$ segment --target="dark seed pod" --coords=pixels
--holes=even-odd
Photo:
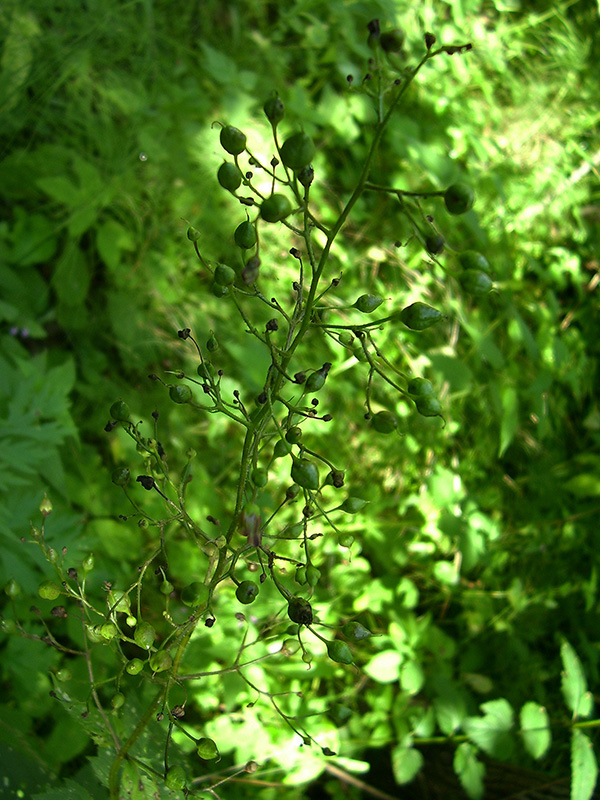
[[[307,189],[312,183],[314,179],[314,167],[310,164],[300,169],[296,174],[298,181]]]
[[[401,52],[405,39],[405,32],[401,29],[394,29],[394,30],[382,33],[380,37],[380,42],[382,49],[386,52]]]
[[[239,602],[245,605],[250,604],[254,602],[259,593],[259,586],[252,581],[243,581],[237,586],[235,594]]]
[[[242,173],[236,165],[230,162],[224,162],[219,168],[217,174],[218,181],[221,186],[231,192],[235,192],[241,184],[242,180]]]
[[[475,198],[474,191],[469,185],[460,182],[450,186],[446,191],[444,195],[444,200],[447,210],[454,215],[459,215],[467,212],[473,207]]]
[[[263,108],[264,112],[271,125],[275,128],[284,117],[285,113],[285,108],[283,103],[276,92],[265,102]]]
[[[416,302],[402,310],[399,316],[404,325],[410,329],[419,331],[430,327],[441,321],[442,317],[442,313],[427,304],[420,302]]]
[[[261,262],[259,257],[255,255],[248,260],[241,272],[241,277],[245,285],[250,285],[258,280]]]
[[[253,225],[249,220],[244,220],[236,229],[234,235],[234,240],[237,246],[243,249],[249,249],[255,246],[257,240],[256,231]]]
[[[129,420],[130,416],[130,410],[127,404],[124,401],[120,400],[112,404],[110,411],[110,415],[112,419],[125,422]]]
[[[223,148],[229,153],[233,155],[238,155],[243,152],[246,146],[246,137],[244,133],[234,126],[226,126],[221,129],[220,136],[220,142]]]
[[[435,255],[441,253],[444,249],[445,241],[444,237],[440,234],[431,234],[426,237],[425,242],[425,247],[428,253]]]
[[[309,165],[313,158],[315,153],[315,145],[311,138],[304,132],[299,132],[288,138],[283,144],[280,149],[281,158],[285,166],[297,172]]]
[[[292,622],[294,622],[300,625],[310,625],[313,621],[313,614],[311,605],[308,601],[301,597],[294,597],[289,601],[288,608],[288,615]]]

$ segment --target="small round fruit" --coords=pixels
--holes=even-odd
[[[59,597],[61,593],[61,588],[55,581],[49,580],[41,582],[38,588],[38,593],[41,598],[48,600],[54,600]]]
[[[254,602],[259,593],[259,586],[252,581],[247,580],[242,582],[237,586],[235,594],[239,602],[245,605],[248,605]]]
[[[111,418],[116,420],[125,422],[129,420],[130,416],[130,410],[127,404],[124,401],[120,400],[112,404],[110,410],[110,414]]]
[[[256,487],[261,488],[265,487],[268,482],[268,471],[264,468],[257,468],[253,470],[251,477],[253,483]]]
[[[348,664],[353,663],[353,658],[351,650],[347,644],[339,640],[334,640],[327,643],[327,650],[329,658],[337,663]]]
[[[7,583],[4,588],[4,592],[8,597],[13,598],[17,597],[21,592],[21,588],[17,581],[12,577]]]
[[[347,623],[342,629],[343,634],[348,638],[357,641],[371,637],[373,634],[369,630],[359,623],[355,621]]]
[[[382,48],[385,52],[401,52],[405,39],[405,32],[401,29],[395,29],[390,31],[382,33],[379,40]]]
[[[383,302],[383,298],[370,294],[366,294],[359,297],[352,306],[363,313],[370,313],[378,308]]]
[[[306,581],[311,588],[315,588],[318,583],[321,576],[320,570],[311,564],[306,567]]]
[[[373,428],[378,432],[384,434],[389,434],[398,428],[398,421],[396,417],[392,412],[386,411],[380,411],[373,415],[370,421]]]
[[[343,511],[349,514],[356,514],[361,510],[367,505],[368,501],[358,497],[350,496],[345,499],[340,508]],[[394,419],[395,422],[395,416]]]
[[[318,489],[319,483],[319,473],[316,465],[307,459],[294,459],[293,465],[291,471],[291,479],[296,483],[305,489],[314,490]]]
[[[304,132],[299,132],[286,139],[280,149],[281,159],[286,166],[296,172],[301,170],[311,162],[315,153],[315,145],[311,138]]]
[[[116,692],[111,699],[111,703],[112,707],[116,710],[122,707],[125,702],[125,698],[123,694],[119,692]]]
[[[192,397],[192,392],[189,386],[181,384],[183,385],[171,385],[169,388],[169,395],[172,401],[178,404],[184,404],[190,401]]]
[[[290,444],[286,441],[280,439],[274,444],[273,458],[280,458],[290,454],[292,452],[292,448]]]
[[[213,760],[219,757],[219,752],[216,743],[211,738],[202,737],[197,742],[197,755],[204,760]]]
[[[67,682],[72,679],[72,675],[71,671],[67,668],[62,668],[56,671],[56,679],[61,682]]]
[[[442,405],[437,397],[429,395],[424,395],[426,396],[417,397],[415,402],[416,402],[417,409],[420,414],[427,417],[442,416]]]
[[[172,665],[172,657],[166,650],[160,650],[150,656],[149,665],[152,671],[156,673],[168,670]]]
[[[487,273],[491,272],[491,267],[486,257],[482,254],[476,251],[468,250],[458,254],[458,261],[464,270],[473,269],[480,270]]]
[[[136,626],[134,634],[134,641],[139,647],[145,650],[150,650],[156,637],[156,632],[154,628],[150,623],[143,622]]]
[[[215,269],[214,276],[215,283],[221,286],[228,286],[234,282],[236,275],[234,269],[227,265],[219,263]]]
[[[441,321],[442,315],[440,311],[422,302],[416,302],[405,308],[401,311],[399,316],[404,325],[410,329],[419,331],[430,327]]]
[[[127,663],[126,668],[126,672],[131,675],[137,675],[143,670],[144,664],[142,660],[137,658],[133,658]]]
[[[229,191],[234,192],[238,189],[242,181],[242,174],[239,168],[234,164],[230,162],[225,162],[219,167],[217,175],[218,181],[221,186]]]
[[[184,768],[178,765],[176,765],[169,768],[165,778],[165,784],[168,789],[174,791],[182,791],[186,786],[186,774]]]
[[[174,587],[172,583],[167,580],[162,580],[161,584],[159,589],[162,595],[169,596],[174,591]]]
[[[182,590],[181,595],[181,600],[183,604],[189,607],[195,607],[203,604],[207,602],[210,594],[208,587],[202,583],[197,581],[191,583]]]
[[[450,186],[446,191],[444,195],[444,200],[447,210],[454,215],[460,215],[470,210],[474,204],[475,197],[473,189],[467,184],[459,182]]]
[[[117,636],[118,630],[115,624],[111,622],[105,622],[100,626],[99,631],[102,637],[108,641],[112,640]]]
[[[290,214],[292,210],[291,203],[287,196],[275,193],[263,201],[260,208],[261,217],[264,221],[274,223],[282,220]]]
[[[285,436],[286,441],[292,444],[297,444],[302,437],[302,429],[298,426],[294,426],[289,428]]]
[[[244,220],[236,229],[234,233],[234,240],[237,246],[243,249],[251,249],[256,243],[257,239],[255,227],[249,220]]]
[[[244,151],[246,146],[246,135],[240,130],[233,126],[226,126],[221,129],[220,136],[220,142],[222,147],[229,153],[233,155],[238,155]]]
[[[425,242],[425,247],[428,253],[435,255],[440,254],[444,249],[445,241],[444,237],[440,234],[431,234],[426,237]]]
[[[288,615],[292,622],[294,622],[300,625],[310,625],[313,621],[313,614],[311,605],[308,601],[301,597],[292,597],[288,605]]]

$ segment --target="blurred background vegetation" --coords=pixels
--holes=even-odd
[[[104,433],[111,403],[122,397],[146,423],[159,410],[162,442],[182,466],[188,446],[202,453],[190,506],[197,515],[219,514],[227,505],[240,444],[221,419],[195,417],[175,406],[147,374],[180,367],[188,359],[175,332],[186,325],[203,341],[213,329],[222,343],[218,361],[230,384],[259,392],[264,366],[228,305],[213,297],[185,233],[190,222],[201,232],[201,250],[219,262],[234,258],[233,230],[245,214],[214,177],[223,157],[213,120],[239,126],[258,149],[270,146],[261,104],[275,89],[286,103],[286,131],[303,127],[318,143],[314,197],[324,219],[334,220],[359,173],[375,117],[366,98],[348,88],[347,75],[360,84],[369,58],[365,25],[376,16],[384,28],[403,27],[411,64],[422,55],[425,30],[444,43],[473,42],[470,54],[434,60],[418,78],[382,143],[373,178],[412,190],[466,180],[477,189],[476,209],[457,222],[435,212],[452,248],[484,251],[493,268],[498,291],[474,302],[413,243],[401,248],[408,234],[386,198],[373,193],[362,200],[335,251],[346,299],[371,290],[395,303],[427,298],[450,315],[444,335],[383,332],[377,343],[386,354],[401,351],[416,371],[434,382],[444,401],[446,421],[410,417],[400,403],[403,437],[375,437],[364,421],[362,371],[322,345],[322,358],[334,361],[325,404],[340,411],[318,440],[347,461],[351,490],[371,503],[345,526],[357,539],[350,552],[324,541],[320,609],[324,618],[342,604],[381,636],[356,649],[361,675],[315,662],[305,697],[293,711],[314,718],[315,734],[343,755],[338,767],[395,797],[406,767],[397,749],[421,719],[423,740],[434,735],[426,711],[451,696],[473,715],[483,701],[503,696],[516,708],[531,699],[550,709],[554,745],[535,768],[562,776],[569,773],[568,716],[560,698],[560,643],[565,636],[579,653],[592,691],[598,686],[600,451],[598,300],[600,225],[599,3],[459,0],[276,3],[90,0],[81,4],[5,0],[0,11],[0,493],[0,579],[18,581],[23,592],[13,601],[24,627],[40,625],[30,606],[48,566],[27,540],[45,492],[53,501],[47,540],[76,562],[92,550],[97,558],[93,583],[129,581],[147,544],[139,527],[118,521],[127,508],[110,480],[111,470],[136,456],[126,439]],[[60,702],[50,696],[62,654],[15,635],[2,635],[1,743],[27,796],[64,797],[74,778],[98,798],[101,758]],[[256,757],[257,741],[265,754],[262,782],[230,784],[224,797],[267,797],[298,796],[298,784],[333,798],[367,796],[293,741],[282,740],[277,717],[243,709],[241,688],[215,679],[198,689],[198,705],[229,766]],[[288,247],[273,232],[267,274],[276,287]],[[228,663],[227,641],[238,636],[233,618],[206,663]],[[282,673],[291,692],[307,682],[306,666],[287,666]],[[386,760],[390,776],[381,780],[369,768]],[[509,758],[524,767],[533,764],[517,747]],[[5,596],[4,618],[12,618],[11,600]],[[73,667],[75,685],[88,679]]]

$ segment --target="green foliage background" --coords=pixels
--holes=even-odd
[[[334,422],[318,431],[318,443],[347,463],[349,492],[370,501],[365,510],[342,524],[357,540],[349,552],[326,540],[320,552],[323,581],[315,601],[324,620],[346,607],[380,636],[354,648],[360,672],[317,658],[309,674],[301,662],[257,670],[254,680],[303,694],[287,710],[311,721],[311,736],[342,754],[337,766],[376,786],[366,753],[383,747],[397,783],[419,768],[418,744],[431,745],[436,735],[464,735],[486,754],[531,767],[510,715],[531,701],[549,710],[553,744],[540,755],[536,767],[560,776],[570,771],[571,704],[564,705],[565,637],[580,657],[592,696],[599,681],[597,516],[600,496],[600,413],[598,408],[599,92],[595,67],[600,57],[598,3],[438,2],[262,3],[88,2],[81,6],[9,1],[0,9],[0,204],[0,578],[17,580],[23,592],[1,612],[36,634],[44,633],[30,605],[50,567],[27,539],[45,491],[54,507],[46,528],[47,541],[76,565],[89,551],[96,554],[88,589],[102,597],[102,582],[126,583],[148,548],[142,529],[118,520],[128,510],[109,478],[114,467],[136,460],[135,448],[123,437],[104,433],[111,402],[122,397],[149,427],[153,409],[160,411],[161,439],[182,468],[190,445],[201,454],[189,503],[192,514],[220,516],[231,497],[240,443],[219,417],[194,417],[172,404],[147,373],[194,366],[175,331],[189,326],[201,342],[215,329],[228,388],[259,392],[265,364],[227,305],[214,298],[184,233],[191,222],[201,233],[201,249],[218,262],[235,258],[232,232],[244,213],[214,177],[222,158],[214,119],[239,126],[258,148],[268,148],[269,132],[261,104],[276,89],[286,104],[286,132],[302,127],[318,142],[314,196],[326,220],[335,220],[361,169],[374,116],[368,99],[348,89],[347,75],[360,84],[367,64],[366,24],[372,18],[407,31],[407,53],[420,58],[425,30],[445,43],[473,41],[470,54],[434,60],[417,79],[382,143],[372,180],[413,190],[467,180],[477,189],[476,211],[453,222],[440,206],[434,213],[452,248],[482,250],[493,266],[497,292],[472,300],[410,241],[386,197],[366,194],[334,252],[343,300],[370,291],[385,298],[390,308],[421,298],[450,314],[444,332],[402,336],[390,327],[377,340],[383,352],[401,353],[415,371],[433,381],[444,402],[446,424],[412,415],[399,403],[402,437],[375,437],[363,418],[361,373],[356,361],[316,344],[314,365],[334,361],[323,406],[336,410]],[[23,785],[29,797],[101,796],[108,756],[93,713],[87,723],[93,744],[79,731],[90,685],[83,664],[17,635],[3,635],[0,747],[14,762],[11,786]],[[224,771],[264,752],[264,786],[232,782],[222,797],[270,797],[320,779],[331,797],[345,796],[320,757],[281,733],[278,717],[267,713],[237,676],[216,676],[195,687],[196,723],[219,742]],[[190,669],[209,672],[233,661],[241,635],[231,592],[209,648],[190,652]],[[272,232],[268,278],[275,293],[285,291],[287,244]],[[493,713],[507,721],[505,740],[488,745],[463,719],[484,720]],[[193,578],[194,566],[183,546],[170,565],[181,586]],[[146,697],[129,682],[123,728],[142,711]],[[67,660],[74,676],[63,697],[55,675]],[[111,681],[109,655],[99,661],[100,680]],[[472,751],[462,748],[465,770],[475,770]]]

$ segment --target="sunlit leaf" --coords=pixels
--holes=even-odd
[[[594,792],[598,773],[598,766],[592,743],[588,735],[577,729],[573,729],[571,745],[571,767],[572,771],[571,794],[571,800],[590,800]]]
[[[551,737],[548,714],[545,708],[534,702],[527,702],[521,709],[520,716],[521,732],[526,750],[528,751],[533,758],[537,759],[544,755],[550,747],[551,741]]]

